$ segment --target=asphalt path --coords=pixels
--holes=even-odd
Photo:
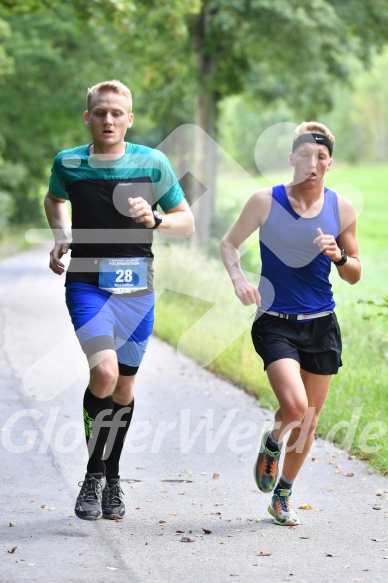
[[[64,281],[48,270],[48,247],[43,246],[0,262],[0,457],[1,463],[0,582],[134,582],[151,583],[251,581],[320,583],[333,582],[388,582],[388,480],[324,440],[316,440],[309,457],[294,487],[293,501],[301,519],[299,527],[276,527],[267,511],[270,495],[258,492],[251,474],[263,429],[270,425],[271,412],[260,408],[254,398],[178,354],[172,347],[153,337],[137,379],[135,413],[122,460],[121,475],[127,511],[124,521],[79,521],[74,515],[74,504],[85,470],[86,456],[81,417],[82,398],[88,378],[88,368],[73,332],[64,302]]]

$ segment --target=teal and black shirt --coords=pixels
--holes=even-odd
[[[171,164],[163,153],[148,147],[127,142],[125,154],[119,158],[113,160],[107,155],[102,159],[89,154],[89,144],[59,152],[54,160],[49,186],[50,191],[55,197],[70,200],[72,227],[71,262],[66,275],[66,282],[75,281],[90,283],[98,285],[98,266],[101,259],[109,257],[146,257],[153,261],[152,245],[153,231],[138,223],[129,216],[128,198],[141,196],[155,209],[158,204],[163,211],[168,211],[183,201],[184,195]],[[149,271],[149,289],[152,289],[152,267]]]

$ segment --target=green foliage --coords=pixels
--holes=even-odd
[[[4,48],[4,43],[10,35],[10,28],[7,22],[0,19],[0,81],[2,76],[12,71],[12,60],[6,52]]]
[[[11,194],[15,202],[12,220],[17,223],[39,223],[43,221],[41,185],[47,184],[48,172],[55,154],[59,150],[87,140],[88,136],[82,120],[87,87],[101,79],[115,74],[114,57],[109,32],[102,33],[85,25],[79,29],[70,5],[58,3],[59,7],[50,11],[38,11],[8,16],[8,21],[13,33],[5,41],[4,48],[13,61],[13,73],[6,76],[0,86],[0,117],[3,121],[1,130],[2,140],[1,151],[5,162],[18,178],[17,182],[9,183],[6,191]],[[4,173],[0,171],[0,187],[2,187]]]
[[[375,161],[385,163],[388,155],[388,93],[386,81],[388,73],[388,48],[374,56],[368,71],[363,70],[356,61],[352,60],[352,88],[342,88],[338,87],[334,93],[334,107],[332,112],[327,115],[327,120],[335,130],[338,137],[338,155],[343,159],[351,163]]]
[[[10,195],[5,192],[0,191],[0,232],[3,232],[8,223],[8,222],[13,210],[13,201]]]
[[[130,139],[155,146],[178,125],[195,121],[216,136],[217,116],[221,104],[227,127],[225,140],[232,144],[232,157],[253,171],[253,145],[262,129],[285,118],[316,116],[335,103],[339,130],[346,138],[348,160],[359,160],[360,150],[368,160],[379,153],[381,160],[386,159],[386,142],[378,132],[385,122],[386,92],[380,84],[387,74],[382,55],[381,68],[373,78],[364,76],[355,59],[368,63],[388,38],[388,2],[369,3],[359,0],[350,0],[345,4],[336,0],[195,0],[147,1],[123,0],[8,0],[0,3],[0,136],[2,164],[18,169],[19,182],[5,188],[0,180],[0,188],[15,200],[13,221],[41,221],[41,185],[46,184],[52,158],[58,150],[89,138],[81,119],[86,87],[104,78],[117,77],[132,87],[134,95],[135,123]],[[359,95],[346,93],[332,84],[334,79],[341,83],[352,77],[363,78]],[[251,98],[228,103],[225,98],[243,93]],[[352,107],[348,107],[349,94],[352,99]]]

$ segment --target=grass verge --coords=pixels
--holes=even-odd
[[[13,227],[8,227],[0,236],[0,260],[5,259],[22,251],[31,247],[31,244],[26,240],[25,236],[26,228],[21,226],[17,226]]]

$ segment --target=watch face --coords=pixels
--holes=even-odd
[[[158,227],[162,222],[162,215],[157,211],[153,211],[153,213],[155,221],[155,226],[153,227],[154,229]]]

